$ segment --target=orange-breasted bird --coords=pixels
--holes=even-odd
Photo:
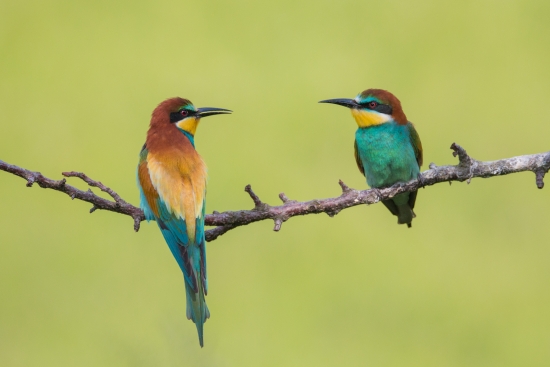
[[[368,186],[375,188],[387,187],[399,182],[405,182],[418,177],[423,158],[423,154],[421,142],[413,124],[409,122],[402,109],[400,101],[388,91],[379,89],[369,89],[360,93],[353,99],[333,99],[320,101],[320,103],[330,103],[339,105],[349,108],[358,126],[355,136],[355,158],[359,169],[366,178]],[[382,201],[392,214],[398,217],[398,224],[406,224],[410,228],[412,220],[416,215],[413,211],[417,195],[417,191],[399,194],[390,199]]]
[[[159,104],[153,112],[145,144],[141,150],[137,173],[140,200],[146,219],[156,221],[167,243],[183,274],[186,292],[187,306],[186,316],[196,324],[200,345],[203,346],[203,325],[210,314],[204,298],[208,288],[206,264],[206,254],[204,226],[207,167],[195,148],[194,138],[197,127],[202,118],[213,115],[231,113],[230,110],[209,107],[195,108],[189,100],[181,98],[170,98]]]

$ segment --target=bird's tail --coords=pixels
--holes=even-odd
[[[412,227],[412,219],[416,217],[415,213],[414,212],[411,208],[408,203],[406,203],[402,205],[397,205],[398,213],[397,215],[398,219],[398,224],[407,224],[407,227]]]
[[[382,202],[392,214],[398,217],[398,224],[407,224],[407,227],[412,227],[412,219],[416,217],[411,205],[414,207],[414,200],[411,201],[409,193],[403,193],[395,196],[394,198],[382,201]],[[416,191],[413,198],[416,199]]]
[[[205,283],[206,279],[205,272],[205,262],[200,261],[200,266],[197,261],[192,267],[194,275],[192,279],[197,282],[195,287],[190,284],[188,280],[185,280],[186,295],[187,303],[186,316],[195,323],[197,329],[200,346],[203,347],[203,325],[210,316],[210,314],[205,299],[205,292],[207,288]],[[199,255],[196,253],[192,255]],[[191,256],[192,259],[195,256]]]

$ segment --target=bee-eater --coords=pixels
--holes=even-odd
[[[204,299],[208,288],[206,266],[206,255],[204,226],[207,167],[195,149],[194,137],[198,125],[202,118],[213,115],[233,112],[222,108],[195,108],[189,100],[178,98],[170,98],[159,104],[153,112],[145,144],[141,151],[137,171],[138,185],[140,192],[140,204],[147,220],[155,220],[183,274],[186,292],[187,307],[186,316],[196,324],[200,345],[203,346],[203,325],[210,314]]]
[[[414,126],[407,118],[402,109],[400,101],[388,91],[379,89],[368,89],[359,94],[353,99],[332,99],[320,101],[320,103],[330,103],[339,105],[349,108],[358,126],[355,136],[355,157],[358,167],[362,174],[366,176],[367,184],[373,188],[387,187],[399,182],[405,182],[418,177],[423,158],[422,145]],[[406,223],[409,228],[415,215],[413,211],[417,195],[417,191],[399,194],[390,199],[382,201],[392,214],[398,217],[398,224]]]

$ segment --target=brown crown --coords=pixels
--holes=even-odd
[[[392,108],[392,116],[396,122],[403,125],[407,123],[407,118],[402,109],[401,104],[398,98],[388,91],[381,89],[367,89],[360,94],[364,98],[370,96],[375,97],[385,104],[389,104]]]
[[[170,113],[175,112],[184,105],[191,104],[189,100],[183,98],[177,97],[173,97],[175,98],[170,98],[160,103],[155,109],[152,114],[151,122],[151,126],[155,125],[170,124]]]

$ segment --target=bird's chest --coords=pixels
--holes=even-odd
[[[356,133],[356,139],[358,154],[364,168],[368,185],[372,187],[378,187],[391,185],[397,182],[410,180],[418,175],[419,169],[410,139],[409,133],[406,126],[391,122],[380,125],[358,129]]]

